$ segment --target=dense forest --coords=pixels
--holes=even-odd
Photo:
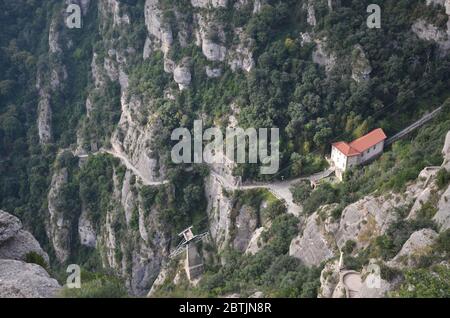
[[[226,66],[220,78],[208,78],[204,72],[205,66],[214,67],[221,63],[208,60],[194,41],[182,48],[176,41],[168,56],[177,64],[189,55],[192,77],[189,88],[178,93],[171,99],[166,98],[167,89],[177,90],[177,85],[165,71],[163,53],[156,52],[146,59],[142,58],[146,35],[144,0],[120,1],[120,11],[127,13],[132,22],[119,30],[100,16],[97,1],[93,1],[80,29],[61,28],[59,36],[68,39],[62,54],[50,54],[48,41],[52,21],[64,8],[64,1],[0,0],[0,167],[0,208],[19,216],[37,239],[48,250],[57,273],[63,268],[54,260],[54,252],[46,231],[47,199],[53,172],[63,168],[68,170],[68,181],[61,191],[60,208],[68,219],[76,221],[85,205],[92,213],[90,217],[97,231],[105,221],[107,211],[111,208],[115,176],[122,184],[126,169],[117,159],[105,154],[91,158],[83,165],[67,150],[75,148],[81,134],[84,148],[109,148],[111,137],[121,118],[121,88],[118,82],[107,80],[103,89],[94,91],[96,85],[91,73],[93,54],[101,61],[108,55],[108,45],[114,44],[118,49],[131,47],[140,54],[129,54],[126,70],[129,75],[130,96],[138,96],[143,103],[133,113],[144,127],[157,113],[158,133],[152,140],[153,148],[157,148],[171,186],[151,187],[136,185],[134,189],[147,213],[155,207],[161,211],[158,216],[171,247],[176,245],[177,234],[188,224],[195,224],[199,230],[207,227],[205,187],[203,180],[209,174],[206,166],[197,166],[189,172],[170,161],[171,131],[178,127],[192,128],[194,119],[204,118],[208,125],[218,124],[224,129],[231,115],[236,115],[240,127],[280,127],[281,168],[276,175],[259,175],[259,167],[249,164],[238,165],[233,172],[245,180],[269,181],[294,178],[321,171],[327,164],[324,158],[330,151],[330,143],[339,140],[352,140],[377,127],[392,135],[423,115],[444,104],[442,114],[428,127],[395,144],[374,164],[346,175],[343,183],[336,185],[323,184],[313,191],[303,183],[292,188],[295,201],[303,202],[305,215],[310,215],[322,205],[338,203],[335,213],[337,219],[344,207],[373,192],[400,191],[426,166],[440,164],[443,135],[450,127],[449,112],[450,54],[443,54],[437,42],[420,40],[411,30],[411,24],[420,17],[444,29],[448,18],[442,6],[429,6],[422,0],[340,0],[340,6],[330,11],[326,1],[315,1],[316,24],[308,24],[306,1],[290,0],[267,0],[258,14],[253,14],[253,5],[247,4],[236,11],[233,0],[224,8],[214,9],[214,17],[222,23],[226,46],[238,41],[232,31],[240,27],[251,39],[254,67],[249,73]],[[187,294],[218,296],[238,291],[246,295],[257,287],[273,297],[316,297],[321,268],[307,268],[288,254],[289,243],[299,230],[299,221],[274,204],[267,212],[272,225],[265,238],[267,245],[259,254],[248,256],[228,249],[223,257],[227,261],[224,267],[216,260],[208,267],[202,283],[193,291],[169,285],[160,290],[161,295]],[[51,92],[53,138],[47,143],[40,143],[37,124],[40,88],[52,84],[51,70],[56,65],[65,65],[67,76],[58,89]],[[367,263],[368,255],[376,249],[380,257],[395,255],[401,245],[395,238],[408,236],[393,229],[358,259],[347,260],[357,269]],[[176,11],[181,11],[186,23],[192,23],[193,9],[188,0],[160,0],[159,4],[164,12],[164,22],[177,31]],[[86,269],[100,271],[101,263],[98,252],[82,247],[73,229],[69,261],[82,263]],[[336,59],[334,67],[328,70],[311,59],[318,42],[305,42],[301,35],[306,32],[322,39],[325,52]],[[373,30],[367,27],[367,7],[371,2],[382,6],[382,28]],[[370,62],[370,80],[354,81],[352,67],[359,62],[361,50]],[[96,283],[124,294],[123,286],[118,282],[85,272],[97,293]],[[116,227],[139,231],[139,215],[136,207],[127,226],[124,219],[117,220]],[[257,192],[249,194],[236,194],[237,202],[259,200],[268,194]],[[395,224],[396,228],[406,227],[408,235],[424,224]],[[443,171],[439,176],[442,187],[449,184],[450,176]],[[86,101],[88,96],[95,107],[88,116]],[[405,274],[412,280],[425,273],[419,271]],[[212,39],[223,36],[218,32],[207,35]],[[442,238],[442,246],[448,244],[448,236]],[[239,112],[234,114],[233,104],[238,105]],[[408,289],[399,292],[408,296]]]

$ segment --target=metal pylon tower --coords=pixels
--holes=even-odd
[[[173,258],[184,252],[188,247],[189,245],[200,241],[204,239],[208,233],[209,232],[205,232],[203,233],[198,235],[194,235],[192,231],[193,226],[191,226],[179,233],[178,236],[179,236],[183,238],[181,242],[179,244],[170,254],[170,258]]]

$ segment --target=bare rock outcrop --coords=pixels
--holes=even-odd
[[[337,58],[336,57],[333,53],[326,52],[325,49],[325,41],[327,40],[316,40],[316,47],[312,54],[312,58],[314,63],[324,66],[327,73],[331,72],[331,71],[334,67],[336,63]]]
[[[415,266],[416,257],[428,252],[430,247],[434,243],[438,236],[436,232],[430,229],[423,229],[413,233],[410,237],[404,244],[400,251],[388,264],[394,267],[410,267]]]
[[[0,243],[0,259],[21,260],[26,260],[27,256],[31,253],[35,253],[41,256],[48,265],[49,261],[49,257],[42,249],[37,241],[28,231],[20,230],[17,234],[10,239]]]
[[[171,27],[163,21],[163,13],[159,6],[158,0],[146,0],[145,7],[145,21],[148,33],[150,37],[147,39],[146,46],[147,47],[146,52],[150,52],[151,47],[155,49],[161,50],[164,54],[165,59],[167,59],[167,55],[173,43],[173,35]]]
[[[438,212],[434,215],[433,219],[440,227],[440,231],[442,232],[450,228],[450,185],[442,195],[438,204]]]
[[[357,248],[365,248],[370,244],[371,240],[384,233],[392,222],[396,220],[396,215],[392,212],[394,208],[402,206],[405,201],[395,195],[390,195],[381,197],[368,196],[346,207],[342,213],[338,230],[336,233],[337,247],[342,248],[348,240],[354,240],[357,244]]]
[[[370,273],[370,265],[365,267],[364,267],[361,273],[363,280],[358,294],[359,298],[382,298],[386,297],[387,293],[393,289],[395,284],[392,283],[385,280],[380,277],[375,276],[371,277],[374,273]],[[378,281],[373,281],[372,278],[374,278]]]
[[[51,278],[45,270],[40,265],[25,263],[27,256],[33,253],[40,255],[47,264],[49,263],[48,255],[44,252],[35,238],[28,232],[22,229],[22,224],[20,220],[14,216],[4,211],[0,210],[0,298],[43,298],[55,296],[60,287],[57,281]]]
[[[450,228],[450,185],[443,194],[442,194],[438,204],[438,212],[434,215],[433,219],[440,227],[440,233]],[[444,146],[442,152],[444,160],[442,167],[449,171],[450,171],[450,130],[446,136]]]
[[[48,220],[46,225],[47,235],[52,243],[57,258],[60,263],[64,263],[68,259],[70,252],[70,231],[71,225],[69,220],[64,216],[64,210],[60,209],[60,198],[61,190],[68,180],[68,172],[66,168],[61,168],[63,169],[57,170],[53,175],[50,190],[48,194]]]
[[[78,226],[78,232],[81,244],[87,247],[94,248],[96,247],[97,243],[97,235],[91,221],[88,217],[88,213],[84,208],[79,219]]]
[[[306,225],[302,233],[297,237],[292,240],[289,251],[289,255],[299,259],[307,266],[319,266],[323,261],[327,261],[335,256],[335,244],[334,239],[327,229],[327,224],[320,218],[320,213],[330,209],[329,205],[320,209],[320,211],[316,212],[309,217],[306,222]]]
[[[332,298],[334,292],[336,288],[339,283],[339,261],[335,260],[334,262],[328,262],[323,269],[321,273],[320,280],[321,286],[318,293],[318,298]]]
[[[254,231],[256,230],[258,222],[256,212],[253,208],[245,205],[240,208],[239,213],[234,223],[235,229],[235,233],[233,243],[234,248],[242,252],[246,251],[248,247]]]
[[[252,50],[253,44],[253,40],[248,37],[244,31],[240,28],[235,30],[235,36],[238,40],[238,44],[231,47],[228,53],[228,63],[233,72],[239,69],[243,70],[248,73],[254,68],[255,63],[253,59],[253,54]]]
[[[208,39],[204,39],[202,42],[202,51],[207,60],[212,61],[218,61],[222,62],[226,59],[227,48],[224,46],[214,42]]]
[[[25,260],[28,254],[33,252],[41,256],[47,264],[49,261],[49,257],[42,249],[36,239],[28,232],[22,229],[22,223],[18,218],[4,211],[0,210],[0,259]]]
[[[18,218],[12,215],[1,210],[0,211],[0,243],[1,243],[11,238],[16,235],[18,231],[22,228],[22,224]]]
[[[262,234],[265,230],[265,227],[261,227],[256,229],[253,233],[246,249],[245,254],[253,255],[260,251],[263,245],[263,243],[260,239]]]
[[[51,58],[48,59],[48,68],[39,67],[37,73],[36,88],[39,96],[37,108],[38,112],[37,122],[39,139],[41,144],[47,144],[53,142],[52,120],[53,114],[51,100],[53,93],[58,92],[68,77],[67,71],[65,65],[60,62],[60,58],[64,53],[63,38],[61,34],[62,22],[59,16],[54,16],[50,25],[48,39],[48,45],[49,49],[48,54]]]
[[[307,21],[310,26],[316,26],[317,22],[316,16],[315,13],[315,9],[313,4],[311,0],[310,0],[307,5]]]
[[[439,46],[442,52],[442,54],[446,54],[450,49],[450,18],[448,21],[446,26],[446,30],[439,28],[431,23],[429,23],[423,19],[418,19],[412,26],[412,31],[420,38],[425,40],[430,41],[436,42]],[[444,7],[447,15],[450,16],[450,1],[446,0],[427,0],[427,5],[439,5]]]
[[[450,48],[450,41],[446,32],[439,28],[429,23],[422,19],[418,19],[412,26],[412,30],[419,38],[430,41],[433,41],[439,44],[442,49],[447,50]]]
[[[122,182],[114,172],[114,190],[111,199],[114,203],[106,213],[105,222],[101,224],[96,240],[98,249],[102,258],[103,267],[115,269],[124,279],[130,294],[141,296],[148,293],[154,281],[159,275],[163,261],[167,256],[167,246],[168,242],[160,223],[159,211],[154,207],[147,207],[147,212],[143,207],[139,192],[139,185],[131,180],[134,179],[131,171],[127,171]]]
[[[179,89],[182,90],[186,89],[190,84],[191,82],[191,73],[189,67],[184,63],[181,65],[177,66],[174,70],[174,78],[175,82],[179,85]]]
[[[50,298],[56,296],[57,292],[61,288],[57,281],[49,276],[49,275],[43,268],[38,265],[25,263],[20,261],[0,259],[0,298]]]
[[[370,62],[365,53],[361,45],[356,45],[352,53],[352,79],[359,83],[370,80],[370,75],[372,71],[372,66],[371,68]]]
[[[218,179],[214,175],[210,175],[205,181],[206,197],[208,201],[207,212],[210,218],[210,232],[214,243],[218,246],[219,250],[223,249],[230,238],[229,227],[230,229],[230,217],[233,206],[233,203],[229,193],[225,190]]]
[[[450,131],[449,131],[446,136],[445,142],[444,145],[442,152],[444,160],[443,164],[442,166],[448,170],[446,171],[450,171]]]

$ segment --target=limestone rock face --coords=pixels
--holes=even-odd
[[[422,253],[426,253],[428,248],[433,244],[438,236],[436,232],[430,229],[423,229],[413,233],[403,246],[401,250],[389,263],[391,266],[402,267],[406,266],[411,267],[415,265],[414,260],[414,256],[418,256]]]
[[[59,201],[60,199],[60,194],[62,187],[68,182],[68,172],[66,168],[57,171],[53,174],[50,190],[48,196],[48,212],[49,212],[47,224],[47,235],[52,243],[53,248],[54,247],[56,256],[59,262],[63,263],[68,259],[70,251],[70,230],[71,226],[70,222],[64,215],[64,211],[60,209]]]
[[[450,49],[450,19],[447,23],[446,30],[441,29],[434,25],[429,23],[423,19],[418,19],[412,26],[412,31],[420,38],[425,40],[432,41],[436,42],[441,50],[441,54],[443,55],[447,54]],[[445,7],[446,14],[450,17],[450,1],[446,0],[427,0],[427,5],[440,5]]]
[[[150,43],[152,43],[157,46],[156,48],[160,49],[164,54],[165,58],[166,57],[173,43],[173,34],[170,25],[163,23],[163,13],[159,6],[158,0],[146,0],[145,7],[145,21],[147,28],[149,34],[152,38]]]
[[[47,143],[51,142],[52,138],[51,122],[52,120],[52,111],[50,105],[50,97],[48,93],[42,92],[40,100],[38,104],[38,130],[40,141],[43,143]]]
[[[372,71],[372,68],[368,59],[361,45],[357,45],[354,49],[352,55],[352,77],[357,83],[361,82],[370,80],[370,75]]]
[[[165,180],[165,167],[159,164],[158,154],[153,151],[151,141],[154,137],[160,126],[161,122],[155,117],[144,126],[136,119],[137,115],[143,104],[142,99],[132,96],[128,97],[128,90],[126,89],[121,100],[122,106],[122,113],[116,130],[111,139],[111,147],[116,154],[124,158],[137,169],[144,180],[144,184],[154,182]]]
[[[253,233],[256,229],[257,225],[257,218],[256,213],[252,207],[246,206],[244,205],[240,210],[235,222],[235,227],[236,227],[234,240],[233,243],[234,248],[242,252],[246,250],[252,237]]]
[[[439,5],[445,7],[447,16],[448,15],[450,15],[450,1],[448,0],[426,0],[427,5]]]
[[[56,280],[50,277],[48,273],[41,267],[37,265],[25,263],[20,261],[0,259],[0,298],[47,298],[54,297],[60,288],[60,286]]]
[[[1,210],[0,211],[0,244],[9,239],[17,234],[17,232],[21,229],[22,225],[19,219],[12,215]]]
[[[22,229],[22,224],[20,220],[14,216],[4,211],[0,210],[0,259],[25,260],[28,253],[33,252],[43,257],[43,259],[49,264],[49,259],[47,253],[44,252],[35,238],[28,232]]]
[[[0,259],[21,260],[25,260],[27,255],[32,252],[42,256],[46,263],[49,264],[49,258],[47,254],[42,249],[37,241],[28,231],[20,230],[15,236],[4,242],[0,244]]]
[[[243,70],[248,73],[254,68],[254,64],[252,49],[253,44],[253,40],[247,37],[244,31],[240,28],[235,30],[235,36],[238,40],[238,44],[230,48],[228,56],[228,63],[231,69],[235,71],[239,69]]]
[[[144,47],[143,58],[147,59],[153,50],[161,50],[164,54],[164,70],[169,73],[177,72],[175,81],[179,84],[182,89],[187,86],[188,78],[186,69],[180,69],[178,62],[172,59],[170,53],[173,48],[174,39],[178,40],[181,47],[187,47],[194,41],[208,61],[227,63],[233,71],[242,70],[248,73],[254,67],[252,39],[248,38],[241,28],[232,29],[234,39],[227,39],[224,23],[217,18],[215,11],[228,6],[229,0],[190,0],[193,9],[193,13],[182,12],[178,9],[174,9],[175,22],[169,24],[165,19],[162,7],[158,0],[147,0],[145,7],[145,17],[148,34]],[[245,0],[234,2],[234,10],[238,10],[249,3]],[[207,71],[209,78],[219,77],[221,72],[213,72]],[[193,24],[185,23],[190,14],[192,14]],[[256,8],[261,5],[261,0],[254,3]],[[233,45],[227,47],[228,40],[233,40]],[[178,26],[173,28],[174,23]]]
[[[315,9],[312,3],[310,2],[309,1],[307,8],[308,15],[307,17],[307,21],[310,26],[316,26],[317,22],[315,14]]]
[[[431,194],[431,188],[427,187],[421,192],[415,201],[413,206],[411,210],[409,216],[408,214],[408,219],[414,219],[417,215],[417,214],[425,203],[426,203],[430,200]]]
[[[143,54],[143,59],[145,60],[149,58],[152,52],[152,44],[151,40],[147,37],[144,45]]]
[[[433,219],[440,227],[440,231],[442,232],[450,228],[450,185],[445,192],[443,194],[438,204],[438,211],[433,218]]]
[[[185,66],[181,65],[182,66],[177,66],[174,71],[174,78],[175,82],[179,85],[180,90],[182,90],[186,88],[190,85],[191,81],[191,74],[189,68]]]
[[[446,137],[443,149],[442,151],[444,159],[443,166],[443,167],[447,169],[447,171],[450,171],[450,131],[449,131],[446,136]]]
[[[210,218],[210,231],[213,241],[217,245],[219,250],[223,249],[229,240],[230,236],[229,230],[230,226],[230,216],[233,205],[231,198],[227,197],[225,190],[220,183],[217,178],[211,175],[205,181],[206,196],[208,201],[207,211]]]
[[[202,47],[202,51],[206,58],[210,61],[218,61],[223,62],[225,59],[227,51],[226,47],[216,43],[212,42],[211,40],[205,39],[203,42]]]
[[[298,237],[293,239],[290,246],[289,255],[300,259],[305,266],[318,266],[322,262],[334,257],[334,240],[328,236],[324,228],[324,224],[320,220],[319,214],[317,211],[308,218],[304,231]]]
[[[425,40],[434,41],[439,43],[443,43],[445,42],[447,38],[447,34],[446,33],[435,26],[426,22],[426,21],[422,20],[418,20],[413,24],[412,29],[415,34],[420,38]]]
[[[254,255],[255,254],[262,248],[262,242],[260,242],[260,238],[265,229],[264,227],[260,227],[254,231],[252,236],[249,242],[246,250],[245,253],[246,254]]]
[[[339,262],[337,259],[336,261],[327,263],[321,273],[320,279],[321,285],[318,295],[318,298],[331,298],[333,295],[335,289],[339,282]]]
[[[387,292],[388,292],[392,289],[392,285],[387,281],[382,279],[381,278],[379,287],[373,288],[368,287],[370,286],[367,282],[367,280],[362,283],[361,288],[359,291],[359,298],[382,298],[386,297]]]
[[[257,14],[260,13],[265,0],[254,0],[253,14]]]
[[[19,219],[4,211],[0,210],[0,298],[41,298],[54,296],[57,291],[60,287],[57,281],[51,278],[45,270],[39,265],[25,263],[28,254],[33,252],[41,256],[48,265],[49,261],[48,255],[44,252],[35,238],[28,232],[22,229],[22,224]]]
[[[62,20],[57,17],[54,17],[51,22],[49,30],[48,41],[48,53],[47,68],[38,68],[37,74],[36,87],[39,97],[37,106],[38,114],[37,122],[39,139],[41,144],[47,144],[52,142],[53,133],[52,128],[52,118],[53,114],[52,110],[51,99],[52,95],[60,90],[64,82],[68,76],[65,65],[61,62],[61,58],[64,53],[64,38],[62,34],[63,25]]]
[[[62,52],[62,50],[59,44],[60,38],[60,34],[58,28],[59,26],[56,20],[53,20],[50,26],[48,44],[49,42],[49,52],[54,54]]]
[[[395,221],[396,216],[392,212],[394,208],[402,206],[405,202],[392,194],[392,198],[384,197],[379,197],[367,196],[357,202],[346,207],[342,213],[339,228],[336,234],[336,238],[338,247],[342,248],[348,240],[354,240],[357,244],[357,248],[363,248],[367,247],[371,240],[384,233],[392,222]]]
[[[80,240],[80,243],[85,246],[92,248],[96,247],[97,241],[97,235],[92,224],[87,215],[87,211],[83,210],[79,220],[78,229],[79,236]]]

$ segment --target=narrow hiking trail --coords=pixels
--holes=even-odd
[[[292,193],[290,189],[293,185],[301,181],[305,181],[316,182],[331,175],[335,170],[331,168],[307,177],[303,177],[284,181],[277,181],[265,183],[254,183],[242,185],[232,183],[219,174],[211,170],[211,174],[225,189],[233,191],[238,190],[266,189],[269,191],[278,199],[285,202],[288,213],[299,216],[303,210],[302,207],[294,202]],[[87,158],[92,155],[95,155],[99,153],[107,153],[117,158],[131,171],[142,180],[142,184],[150,186],[156,186],[168,184],[170,180],[154,181],[149,179],[134,166],[127,156],[123,152],[118,145],[113,144],[111,149],[102,149],[97,152],[90,154],[78,155],[79,158]]]
[[[211,171],[211,175],[218,180],[225,189],[230,190],[243,190],[262,189],[266,189],[270,191],[277,199],[285,201],[288,212],[296,216],[299,216],[303,210],[302,207],[294,202],[292,193],[290,189],[293,185],[301,181],[306,181],[315,182],[320,180],[329,176],[334,172],[334,168],[330,168],[326,170],[312,175],[308,177],[303,177],[285,181],[277,181],[269,183],[258,183],[242,185],[238,184],[233,184],[220,175],[213,171]]]
[[[77,156],[80,158],[87,158],[90,156],[94,156],[100,153],[107,153],[120,160],[122,164],[124,164],[128,170],[132,171],[135,175],[141,179],[143,185],[152,186],[157,186],[167,184],[169,183],[169,180],[158,181],[154,181],[149,179],[145,176],[135,167],[124,153],[119,149],[118,149],[114,145],[112,149],[102,149],[99,151],[94,153],[82,155]]]

